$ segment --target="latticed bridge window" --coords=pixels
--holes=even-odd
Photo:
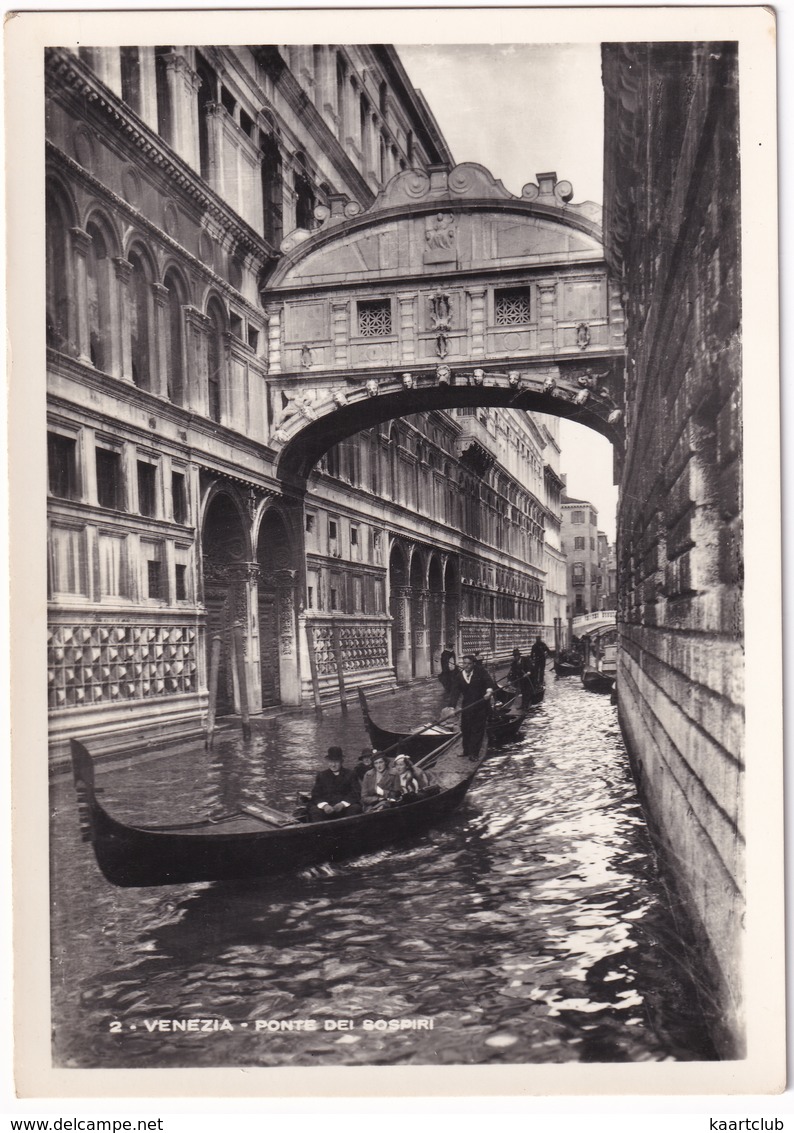
[[[358,334],[362,337],[384,337],[392,334],[392,315],[390,298],[381,300],[361,301],[358,304]]]
[[[530,293],[528,289],[522,288],[513,288],[495,291],[495,324],[501,326],[523,324],[530,321]]]

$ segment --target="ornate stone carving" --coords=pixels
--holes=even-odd
[[[445,364],[437,366],[436,373],[436,377],[438,385],[447,385],[451,384],[452,373],[450,367]]]
[[[366,382],[366,391],[368,396],[372,397],[377,396],[378,392],[378,383],[375,379],[371,379]]]
[[[577,343],[580,348],[583,349],[590,345],[591,339],[591,332],[588,324],[584,322],[577,325]]]
[[[444,292],[438,292],[430,298],[432,328],[436,331],[436,351],[439,357],[444,358],[448,352],[448,335],[451,325],[451,306],[449,293]]]
[[[48,639],[48,679],[50,708],[63,709],[197,692],[196,628],[191,626],[119,626],[95,623],[90,625],[57,625],[50,628]]]
[[[427,220],[425,235],[425,250],[423,260],[425,264],[445,263],[455,261],[457,257],[457,229],[454,216],[450,213],[439,212]]]

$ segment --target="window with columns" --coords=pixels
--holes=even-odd
[[[167,338],[167,391],[169,399],[176,405],[184,405],[185,399],[184,355],[182,321],[182,308],[185,302],[183,286],[176,272],[170,269],[166,274],[164,282],[168,290],[167,303],[167,317],[165,321],[165,330]]]
[[[224,337],[226,328],[225,317],[219,301],[212,299],[206,311],[210,322],[207,350],[207,375],[208,415],[214,421],[221,422],[222,414],[222,393],[225,380],[225,346]]]
[[[137,114],[141,115],[141,66],[140,49],[136,47],[120,47],[120,58],[121,95],[124,102]]]
[[[261,146],[261,174],[263,217],[263,234],[266,240],[277,249],[283,236],[283,183],[281,154],[276,140],[271,135],[263,135]]]
[[[86,257],[86,281],[87,293],[86,300],[90,359],[96,369],[106,371],[110,368],[112,319],[111,305],[114,289],[110,259],[105,239],[98,226],[90,222],[86,230],[90,240]]]
[[[348,77],[346,64],[339,53],[336,57],[336,97],[338,121],[338,136],[340,141],[344,142],[348,131],[346,106]]]
[[[147,390],[151,388],[150,352],[150,282],[141,256],[133,252],[129,257],[131,268],[129,291],[130,354],[133,382],[141,388]]]
[[[211,152],[209,115],[210,109],[217,101],[217,78],[214,71],[200,54],[196,56],[196,68],[200,81],[197,96],[199,136],[199,152],[200,174],[205,180],[209,180],[210,174]]]
[[[68,226],[65,214],[56,199],[48,195],[46,206],[46,344],[58,350],[67,350],[70,338],[70,309],[69,292],[71,277]]]
[[[300,170],[296,170],[294,177],[294,186],[296,197],[296,228],[308,229],[312,228],[314,221],[314,210],[316,202],[313,190],[306,174]]]
[[[173,111],[166,59],[172,52],[172,46],[156,46],[155,51],[155,77],[158,133],[169,145],[174,143],[172,123]]]

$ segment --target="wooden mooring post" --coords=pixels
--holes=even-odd
[[[247,678],[244,660],[244,651],[243,628],[241,622],[234,622],[232,633],[234,659],[237,676],[243,739],[250,739],[251,734]]]
[[[320,691],[316,654],[314,644],[313,627],[308,624],[305,627],[312,685],[315,711],[321,714],[322,710]]]
[[[343,715],[347,713],[348,709],[347,705],[344,678],[343,669],[343,661],[341,641],[341,632],[337,623],[332,623],[332,647],[336,664],[340,704]]]
[[[208,686],[209,699],[208,706],[207,727],[205,741],[205,750],[212,750],[215,724],[221,645],[221,634],[214,634],[211,641],[210,669],[209,673]]]

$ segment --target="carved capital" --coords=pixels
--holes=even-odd
[[[87,255],[92,243],[92,238],[85,230],[78,227],[72,227],[70,231],[73,249],[79,254],[83,256]]]
[[[116,276],[120,283],[126,286],[130,280],[133,268],[131,263],[122,257],[114,257],[113,260]]]

